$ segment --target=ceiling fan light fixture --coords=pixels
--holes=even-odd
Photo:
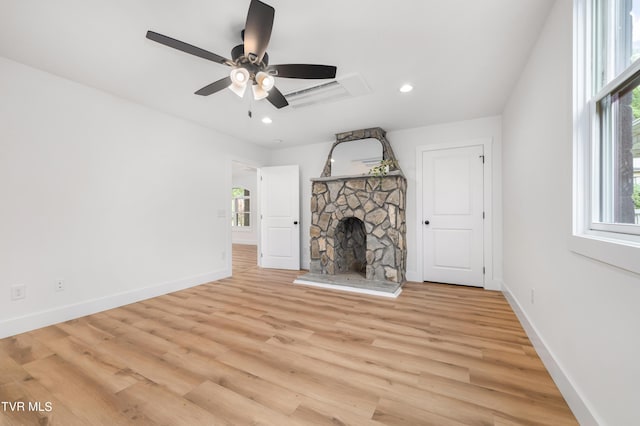
[[[260,100],[268,97],[269,93],[265,90],[258,84],[254,84],[256,85],[252,85],[253,94],[255,100]]]
[[[275,80],[274,77],[262,71],[261,71],[256,74],[256,82],[263,90],[267,91],[267,92],[273,88],[275,84]]]
[[[227,87],[232,91],[238,96],[242,98],[246,90],[247,84],[249,80],[249,73],[247,69],[241,68],[233,68],[230,73],[230,77],[232,84]]]
[[[249,71],[244,68],[235,68],[231,70],[230,75],[233,84],[238,85],[246,85],[249,79]]]
[[[246,90],[247,86],[246,84],[242,85],[238,85],[234,83],[232,83],[232,84],[228,86],[228,89],[235,93],[235,94],[241,98],[243,97]]]

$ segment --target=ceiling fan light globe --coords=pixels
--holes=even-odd
[[[233,68],[230,73],[230,77],[234,85],[245,85],[249,79],[249,71],[243,68]]]
[[[247,85],[245,84],[236,84],[233,83],[227,87],[238,96],[241,98],[243,97],[246,90]]]
[[[262,71],[257,73],[256,77],[256,81],[260,87],[262,89],[268,92],[270,90],[274,87],[275,83],[275,81],[274,77]]]
[[[254,96],[254,100],[260,100],[265,98],[269,95],[267,91],[262,88],[259,84],[255,84],[257,85],[252,85],[253,94]]]

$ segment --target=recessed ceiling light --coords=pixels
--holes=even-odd
[[[272,123],[272,119],[269,117],[264,117],[262,120],[263,123],[266,124],[270,124]]]
[[[401,86],[399,90],[403,93],[407,93],[413,90],[413,86],[409,84],[405,84]]]

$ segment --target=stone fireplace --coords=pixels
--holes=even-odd
[[[382,129],[374,128],[338,134],[327,160],[322,176],[312,179],[310,241],[310,278],[333,284],[350,286],[356,281],[360,287],[380,289],[393,288],[398,289],[405,280],[406,266],[406,228],[405,217],[406,179],[399,168],[391,147]],[[389,169],[379,176],[368,174],[341,176],[331,176],[331,168],[334,149],[339,144],[366,138],[374,138],[380,141],[383,160],[392,160]]]

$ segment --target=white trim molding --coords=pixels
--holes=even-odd
[[[547,345],[545,341],[511,292],[507,285],[503,283],[502,288],[502,292],[516,315],[535,349],[553,380],[557,386],[580,425],[586,426],[605,424],[597,420],[595,415],[589,404],[572,381]]]
[[[494,260],[493,223],[494,219],[493,208],[493,137],[488,137],[435,144],[423,145],[416,147],[416,206],[416,229],[421,231],[417,233],[416,250],[416,271],[412,271],[411,281],[423,282],[423,256],[422,225],[423,191],[422,184],[423,166],[422,162],[423,152],[428,151],[459,148],[479,145],[483,145],[484,159],[483,177],[484,181],[484,207],[485,217],[483,229],[485,277],[484,275],[484,288],[488,290],[501,291],[501,281],[495,279]]]
[[[227,268],[170,282],[161,283],[147,287],[72,304],[62,306],[18,317],[8,319],[0,322],[0,338],[3,338],[74,319],[159,296],[229,277],[232,273]]]

